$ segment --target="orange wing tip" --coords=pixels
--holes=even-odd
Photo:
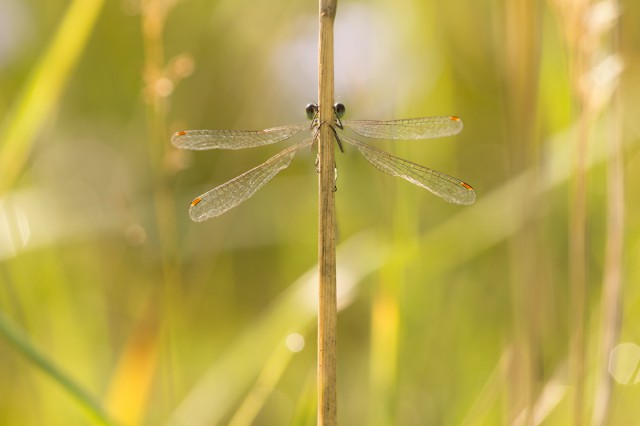
[[[203,200],[199,197],[198,197],[192,201],[191,206],[192,207],[193,207],[200,203]]]
[[[468,184],[464,182],[460,182],[460,185],[468,190],[473,190],[472,186],[471,186]]]
[[[461,121],[461,118],[457,116],[451,116],[448,118],[452,121],[457,121],[455,122]]]
[[[183,136],[187,134],[187,132],[185,131],[179,131],[174,134],[177,136]]]

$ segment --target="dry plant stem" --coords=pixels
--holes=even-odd
[[[571,307],[571,375],[574,388],[573,397],[574,425],[583,425],[584,402],[585,346],[585,329],[586,277],[586,185],[587,176],[586,163],[588,131],[588,119],[583,111],[580,119],[576,149],[576,174],[571,195],[570,232],[570,263]]]
[[[526,187],[530,189],[528,197],[521,197],[515,193],[513,195],[519,214],[526,218],[522,227],[515,232],[509,242],[512,306],[514,321],[512,334],[513,350],[507,374],[507,380],[509,384],[507,423],[514,423],[520,417],[523,425],[532,425],[534,403],[540,381],[541,337],[544,327],[545,308],[549,285],[544,272],[547,262],[540,249],[539,238],[539,213],[544,200],[540,197],[538,172],[539,156],[539,137],[536,125],[538,106],[537,96],[540,62],[542,16],[539,2],[532,0],[516,2],[506,2],[505,7],[505,36],[506,100],[511,146],[510,159],[512,176],[517,176],[524,170],[532,170],[526,177]]]
[[[333,119],[334,62],[333,47],[333,28],[337,4],[337,0],[320,0],[319,73],[319,116],[320,124],[318,145],[319,161],[319,251],[318,255],[319,273],[318,336],[318,425],[337,425],[336,361],[337,323],[336,275],[336,244],[335,239],[336,221],[335,217],[334,174],[335,163],[334,154],[334,133],[329,125]]]
[[[611,155],[608,161],[608,194],[607,235],[604,276],[602,292],[603,296],[601,318],[602,325],[598,371],[598,382],[594,402],[592,425],[598,426],[607,424],[612,387],[612,378],[608,369],[608,362],[609,356],[618,338],[620,329],[622,272],[622,256],[624,240],[624,172],[622,128],[621,119],[623,109],[621,103],[619,87],[614,94],[613,102],[611,128],[609,144]],[[620,28],[618,24],[613,33],[614,54],[619,54],[619,34]]]
[[[577,426],[584,424],[585,370],[586,361],[585,342],[585,325],[587,280],[586,267],[586,229],[587,219],[586,215],[587,203],[587,149],[590,125],[593,119],[592,112],[584,93],[578,88],[578,126],[574,157],[575,165],[575,174],[570,191],[569,244],[569,268],[571,307],[570,373],[571,381],[573,385],[572,401],[574,418],[573,424]],[[576,51],[573,65],[576,79],[580,81],[586,73],[584,53],[580,51]]]
[[[609,161],[609,185],[606,252],[603,291],[602,311],[601,315],[602,332],[600,346],[600,360],[598,380],[599,380],[594,400],[593,425],[603,425],[607,423],[612,387],[612,378],[608,368],[609,356],[619,336],[621,311],[622,260],[624,223],[624,188],[622,144],[620,125],[620,109],[616,102],[611,145],[612,155]]]
[[[585,421],[585,374],[586,358],[585,327],[587,280],[586,246],[587,170],[587,147],[591,124],[594,118],[594,111],[589,102],[591,88],[585,84],[588,71],[588,60],[591,56],[592,43],[586,43],[589,32],[586,17],[591,4],[591,0],[557,0],[557,5],[565,35],[570,62],[572,80],[577,112],[577,132],[573,154],[574,169],[569,196],[569,254],[570,320],[570,381],[572,385],[571,400],[574,425],[582,425]]]
[[[175,251],[177,238],[175,206],[170,184],[172,176],[168,172],[165,162],[169,145],[167,141],[167,121],[168,99],[157,90],[159,81],[164,77],[166,65],[163,41],[164,25],[173,3],[160,0],[143,0],[141,4],[142,10],[141,14],[144,55],[145,100],[147,105],[147,114],[148,144],[151,167],[157,185],[154,194],[154,209],[156,225],[162,256],[162,271],[163,293],[157,297],[162,297],[162,313],[150,312],[144,320],[156,322],[157,317],[162,317],[164,339],[163,343],[166,347],[162,349],[168,354],[164,359],[162,364],[167,393],[165,397],[168,402],[174,400],[173,387],[174,389],[172,344],[173,340],[172,319],[172,305],[178,301],[181,276]]]

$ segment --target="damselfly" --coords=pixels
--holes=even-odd
[[[189,211],[191,219],[198,222],[220,215],[248,199],[279,172],[287,167],[300,149],[311,146],[316,138],[320,123],[317,116],[318,107],[315,103],[306,106],[306,114],[311,123],[285,126],[256,131],[216,130],[195,130],[179,131],[173,135],[172,142],[177,148],[195,150],[222,149],[241,149],[267,145],[290,139],[303,132],[309,132],[307,137],[272,157],[262,164],[195,198],[191,204]],[[441,137],[457,134],[464,128],[461,119],[455,116],[440,116],[386,121],[364,120],[342,120],[346,110],[343,104],[338,103],[334,105],[333,123],[323,123],[332,126],[339,148],[343,151],[342,141],[355,147],[373,166],[387,174],[400,177],[427,190],[451,203],[467,205],[475,202],[476,196],[472,187],[459,179],[391,155],[386,152],[359,141],[358,137],[374,139],[417,140]]]

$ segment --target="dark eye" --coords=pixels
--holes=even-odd
[[[306,117],[311,120],[315,117],[318,111],[318,105],[314,103],[310,103],[306,105],[305,110]]]
[[[344,115],[346,111],[346,107],[341,103],[336,103],[334,106],[334,110],[336,115],[338,118],[342,118]]]

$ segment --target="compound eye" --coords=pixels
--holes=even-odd
[[[334,106],[334,110],[336,115],[338,118],[342,118],[344,115],[346,111],[346,107],[341,103],[336,103]]]
[[[314,103],[310,103],[306,105],[305,110],[306,117],[310,120],[311,120],[316,116],[318,112],[318,108],[317,104]]]

